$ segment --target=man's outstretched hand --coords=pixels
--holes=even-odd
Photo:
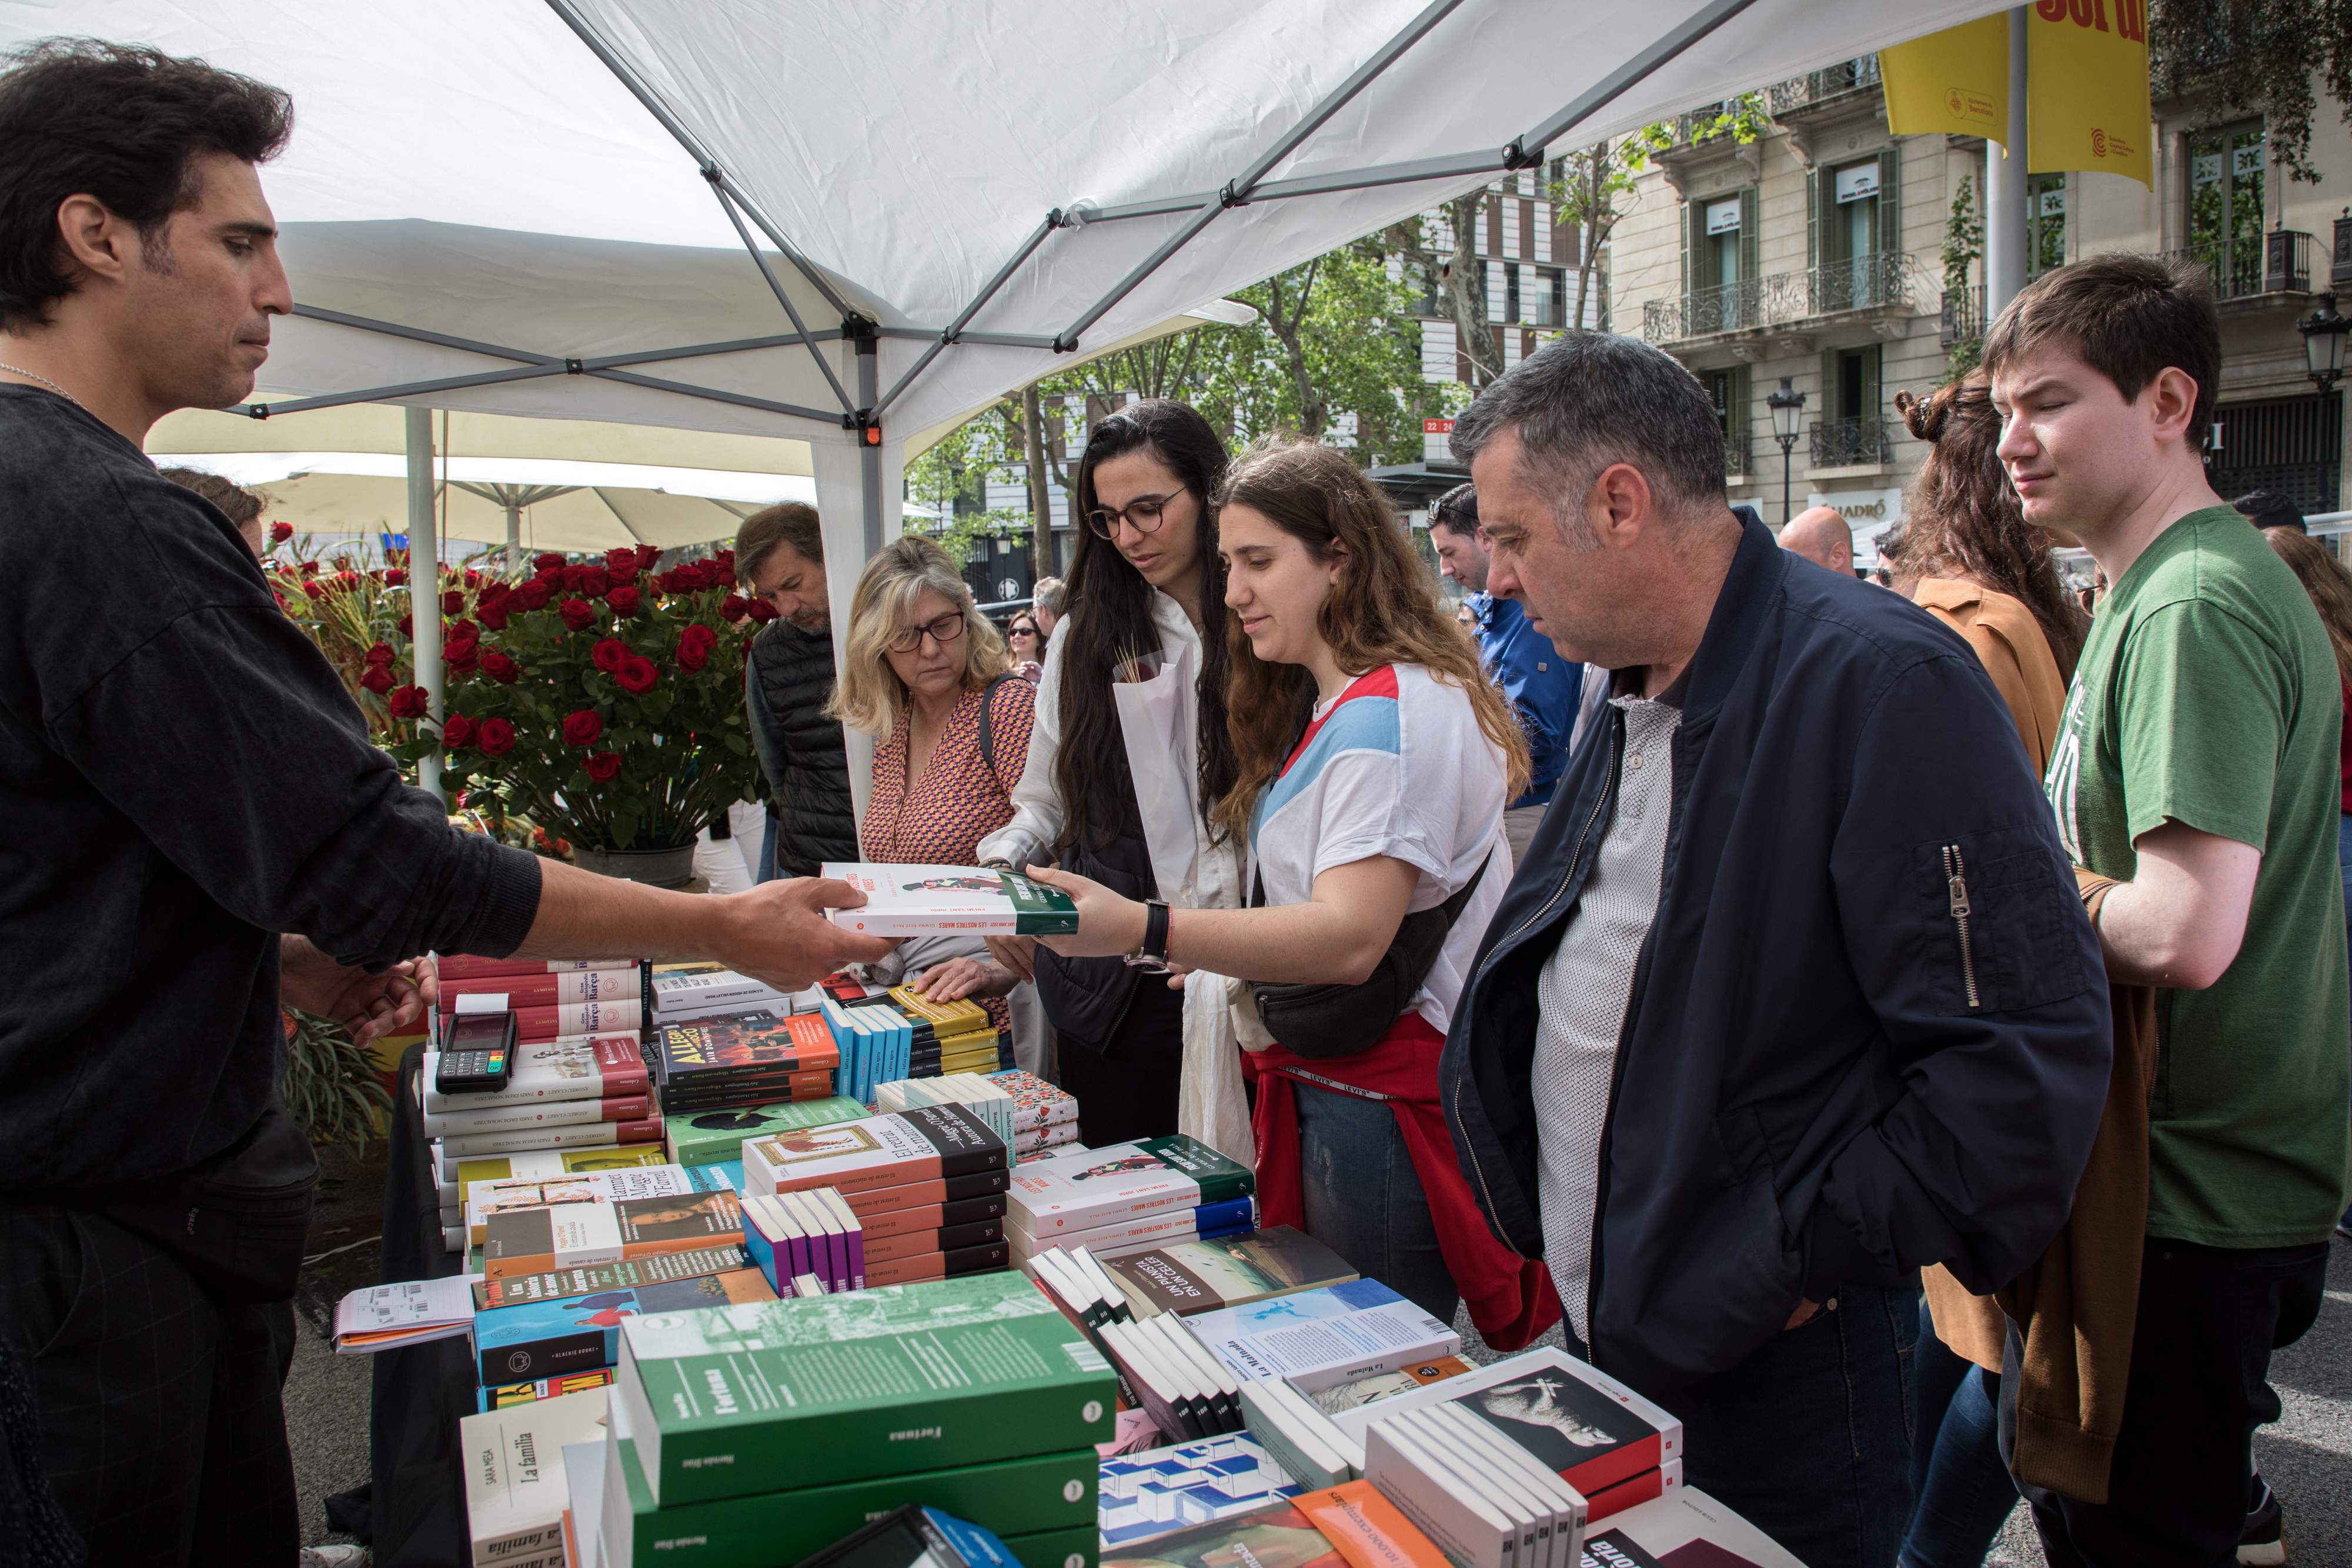
[[[807,878],[769,882],[744,893],[725,896],[719,949],[711,955],[737,971],[784,990],[802,990],[847,964],[879,961],[897,946],[894,941],[855,935],[833,924],[822,912],[829,908],[855,908],[865,903],[863,895],[841,881]]]
[[[408,1031],[417,1027],[438,999],[437,971],[429,956],[397,964],[377,976],[361,967],[342,966],[302,937],[286,934],[280,937],[280,992],[283,1004],[329,1019],[345,1029],[355,1043],[362,1047],[385,1035]]]

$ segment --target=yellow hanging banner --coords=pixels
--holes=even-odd
[[[1880,66],[1890,131],[1900,135],[1937,133],[1978,136],[2006,144],[2009,112],[2009,21],[2006,14],[1997,14],[1880,51]]]
[[[2153,136],[2147,33],[2147,0],[2038,0],[2027,20],[2029,169],[2032,172],[2098,172],[2126,175],[2153,189],[2150,143]]]

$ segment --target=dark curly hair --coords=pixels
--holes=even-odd
[[[207,153],[225,153],[249,163],[266,162],[282,150],[291,132],[293,111],[289,96],[274,87],[157,50],[88,38],[51,38],[0,57],[0,331],[46,326],[52,303],[74,292],[80,278],[62,247],[57,216],[60,203],[78,193],[91,195],[152,241],[174,213],[193,206],[202,194],[194,160]]]
[[[2059,578],[2048,535],[2027,521],[1997,454],[2002,423],[1990,400],[1989,375],[1980,368],[1920,399],[1906,391],[1896,392],[1895,403],[1915,438],[1930,444],[1930,450],[1906,497],[1906,523],[1898,540],[1881,539],[1881,558],[1901,576],[1938,575],[1966,579],[2018,599],[2032,612],[2048,641],[2063,676],[2070,680],[2088,631],[2088,618]]]

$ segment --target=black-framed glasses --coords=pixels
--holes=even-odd
[[[1014,622],[1009,627],[1009,635],[1015,637],[1028,636],[1033,637],[1037,636],[1037,629],[1033,623]]]
[[[961,639],[965,632],[965,618],[961,610],[944,614],[919,626],[898,628],[886,643],[889,651],[897,653],[913,652],[927,634],[936,643],[943,647]]]
[[[1124,521],[1140,534],[1155,533],[1161,525],[1167,503],[1186,491],[1190,486],[1181,486],[1168,496],[1139,497],[1118,510],[1098,507],[1087,514],[1088,525],[1097,535],[1107,539],[1114,538],[1118,523]]]

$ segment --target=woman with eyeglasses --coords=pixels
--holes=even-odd
[[[1002,827],[1013,815],[1012,793],[1026,765],[1035,700],[1032,686],[1010,674],[1005,644],[977,608],[952,559],[934,539],[905,534],[869,559],[854,595],[845,657],[829,712],[835,719],[875,737],[871,797],[860,828],[861,856],[874,864],[972,865],[982,836]],[[949,937],[903,944],[895,957],[922,994],[938,1000],[978,999],[1003,1030],[1012,1019],[1005,998],[1022,979],[991,960],[979,939]]]
[[[1223,443],[1199,413],[1169,400],[1133,403],[1092,426],[1073,486],[1074,513],[1085,521],[1065,583],[1068,608],[1046,652],[1026,770],[1013,794],[1013,821],[981,843],[982,862],[1012,866],[1054,863],[1136,899],[1157,897],[1192,907],[1239,907],[1243,895],[1239,847],[1211,814],[1236,776],[1226,717],[1227,620],[1211,500],[1228,466]],[[990,950],[1012,973],[1035,976],[1039,999],[1059,1039],[1059,1082],[1078,1100],[1080,1136],[1093,1146],[1180,1130],[1241,1161],[1252,1156],[1247,1109],[1230,1017],[1214,986],[1176,989],[1122,957],[1063,958],[1024,938],[992,938]]]
[[[1013,662],[1013,672],[1035,686],[1042,679],[1046,640],[1034,613],[1024,611],[1015,614],[1008,626],[1007,640]]]

